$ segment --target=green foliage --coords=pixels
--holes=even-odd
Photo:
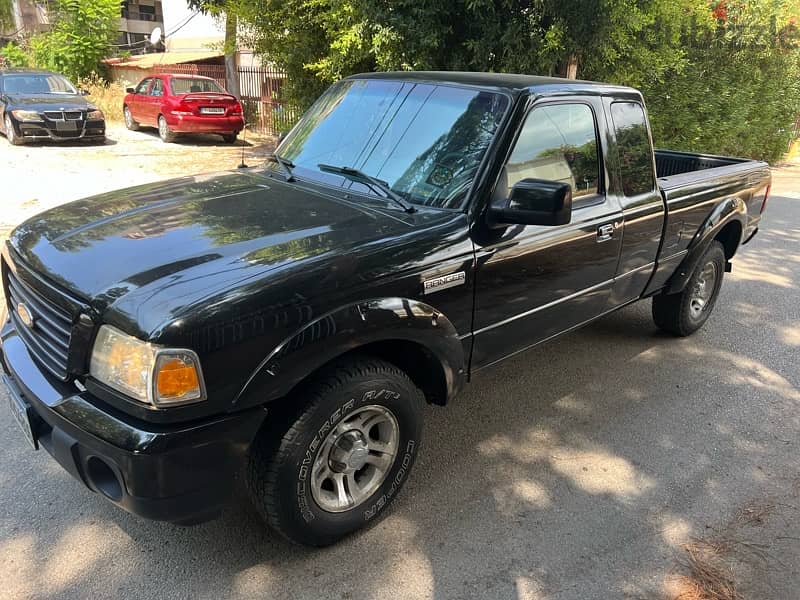
[[[0,57],[2,57],[4,64],[9,67],[31,67],[29,54],[22,48],[18,45],[11,42],[8,42],[4,47],[0,48]]]
[[[648,101],[655,141],[659,145],[687,151],[699,151],[751,157],[771,161],[778,160],[787,150],[793,134],[792,125],[800,113],[800,34],[792,21],[791,6],[764,0],[745,3],[724,2],[726,19],[717,23],[716,30],[697,39],[687,39],[688,54],[685,69],[667,74],[662,86],[644,85],[643,90]]]
[[[13,8],[13,0],[0,0],[0,33],[11,33],[16,29]]]
[[[74,80],[87,76],[101,68],[101,62],[106,56],[117,34],[118,22],[120,15],[121,0],[55,0],[53,7],[53,25],[50,31],[33,36],[29,41],[34,63],[38,66],[55,70]]]
[[[287,99],[306,107],[332,82],[353,73],[376,70],[436,69],[515,72],[550,75],[564,74],[566,63],[576,64],[580,78],[630,85],[642,89],[649,106],[657,146],[776,159],[786,149],[792,121],[800,111],[800,36],[796,30],[800,12],[794,0],[517,0],[189,0],[211,12],[235,13],[247,30],[243,42],[288,72]]]

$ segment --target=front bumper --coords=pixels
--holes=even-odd
[[[105,137],[105,122],[101,120],[91,120],[85,121],[81,120],[60,122],[44,119],[40,121],[21,121],[17,123],[18,136],[26,140],[37,140],[70,141],[84,139],[101,139]]]
[[[144,423],[106,407],[87,392],[79,392],[73,385],[55,380],[39,368],[11,323],[5,319],[0,335],[0,360],[9,394],[20,403],[27,406],[36,443],[46,449],[71,475],[125,510],[146,518],[187,524],[205,521],[217,516],[232,493],[235,476],[243,464],[247,450],[266,415],[264,409],[256,409],[193,423],[167,426]]]

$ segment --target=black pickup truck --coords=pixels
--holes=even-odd
[[[8,312],[2,319],[2,363],[11,409],[34,448],[42,446],[74,477],[124,509],[148,518],[187,524],[215,517],[242,475],[255,505],[274,529],[296,542],[324,546],[380,517],[407,479],[420,447],[424,402],[445,405],[477,371],[638,300],[651,297],[655,325],[680,337],[693,333],[709,318],[734,254],[756,234],[771,184],[768,165],[748,160],[653,150],[642,94],[631,88],[520,75],[412,72],[358,75],[334,84],[301,119],[262,167],[178,179],[104,194],[47,211],[18,226],[2,250],[2,277]]]

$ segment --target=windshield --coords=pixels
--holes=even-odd
[[[206,79],[194,78],[172,78],[170,82],[172,94],[177,95],[191,93],[203,93],[207,92],[218,93],[224,93],[224,91],[215,81]]]
[[[61,75],[51,74],[31,73],[29,74],[20,74],[6,75],[3,80],[4,92],[11,94],[27,94],[32,95],[55,94],[63,94],[76,95],[77,91],[73,84]]]
[[[319,165],[353,168],[387,183],[392,190],[410,202],[443,208],[458,208],[463,203],[481,161],[509,104],[508,97],[494,92],[434,84],[380,80],[346,80],[334,85],[314,104],[283,142],[278,151],[282,158],[294,163],[296,175],[317,179],[325,183],[368,193],[370,188],[354,178],[320,170]]]

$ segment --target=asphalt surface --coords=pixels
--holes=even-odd
[[[754,598],[797,598],[800,519],[797,513],[800,385],[800,195],[786,191],[772,199],[759,235],[737,258],[710,321],[693,338],[677,339],[658,333],[651,321],[649,302],[639,303],[485,372],[448,407],[427,409],[424,449],[408,484],[385,521],[330,548],[316,551],[292,546],[266,529],[244,499],[236,500],[218,521],[190,528],[144,521],[123,512],[75,482],[45,452],[32,452],[5,406],[5,390],[0,397],[0,598],[201,598],[393,598],[481,598],[526,599],[657,598],[679,595],[685,544],[720,527],[755,502],[782,507],[780,522],[766,520],[753,535],[767,557],[749,571],[743,590]]]

